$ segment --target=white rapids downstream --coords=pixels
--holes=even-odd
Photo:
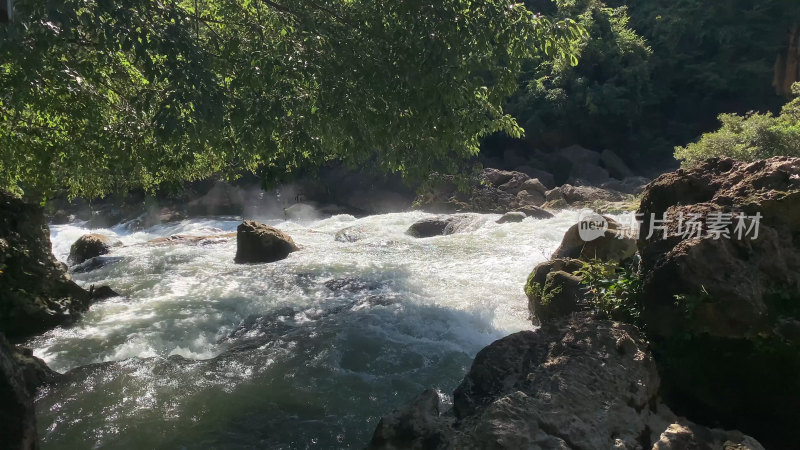
[[[288,232],[302,249],[281,262],[259,265],[234,265],[235,239],[208,245],[143,246],[134,244],[174,234],[205,235],[233,232],[240,221],[235,218],[193,219],[130,233],[125,226],[91,231],[114,236],[127,245],[113,251],[116,262],[91,272],[72,275],[83,286],[107,284],[124,296],[95,303],[73,326],[55,329],[25,343],[54,370],[69,373],[67,379],[42,390],[37,399],[38,424],[43,449],[203,449],[364,448],[380,417],[430,387],[452,393],[480,349],[496,339],[531,327],[523,287],[530,270],[554,251],[567,228],[578,220],[579,212],[567,211],[552,219],[497,225],[498,215],[477,215],[460,234],[423,239],[408,237],[404,231],[414,222],[429,215],[418,212],[379,215],[356,219],[345,214],[314,222],[263,221]],[[54,254],[65,262],[71,243],[90,230],[74,224],[50,227]],[[366,236],[360,242],[335,242],[335,232],[354,225]]]

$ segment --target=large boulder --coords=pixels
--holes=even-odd
[[[121,245],[121,242],[105,235],[93,233],[84,235],[71,245],[68,261],[74,265],[80,264],[92,258],[107,254],[111,251],[112,247]]]
[[[692,169],[684,169],[661,176],[649,185],[643,196],[640,211],[644,220],[638,245],[642,260],[643,294],[641,298],[642,318],[654,343],[665,381],[665,394],[673,406],[700,419],[713,417],[725,425],[740,428],[775,448],[787,448],[795,445],[794,430],[800,419],[800,304],[800,247],[796,242],[800,233],[800,158],[779,157],[747,164],[727,159],[709,160]],[[758,227],[758,239],[746,230],[753,231]]]
[[[587,260],[615,261],[620,262],[633,256],[637,250],[635,235],[632,230],[628,229],[610,217],[592,214],[585,217],[567,230],[558,249],[553,253],[552,258],[569,258]]]
[[[70,280],[65,266],[52,255],[48,227],[41,207],[26,203],[9,194],[0,192],[0,331],[12,338],[21,338],[42,332],[58,325],[70,322],[81,312],[87,309],[91,299],[89,293]]]
[[[290,236],[283,232],[273,227],[253,221],[245,221],[237,227],[237,250],[235,258],[235,263],[267,263],[285,259],[291,253],[299,249]]]
[[[609,321],[594,320],[587,315],[580,315],[531,331],[523,331],[497,341],[479,352],[465,378],[453,394],[453,406],[449,410],[442,404],[436,392],[426,391],[409,405],[394,412],[380,421],[369,445],[371,449],[608,449],[665,449],[677,430],[673,424],[689,426],[698,446],[685,448],[710,448],[721,437],[728,448],[763,450],[759,444],[741,433],[708,430],[677,417],[658,400],[659,376],[645,341],[636,327]]]

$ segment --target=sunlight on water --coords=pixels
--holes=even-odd
[[[476,352],[497,338],[531,327],[523,287],[530,270],[554,251],[566,229],[578,219],[578,212],[563,212],[553,219],[498,225],[496,215],[474,215],[458,234],[419,240],[404,235],[409,225],[428,214],[411,212],[356,218],[344,215],[307,223],[265,221],[289,233],[302,248],[283,261],[262,265],[234,265],[235,238],[205,245],[146,246],[146,240],[177,234],[206,235],[234,232],[239,220],[221,218],[183,221],[132,233],[124,226],[92,231],[114,236],[126,245],[112,251],[113,262],[92,272],[72,275],[81,285],[108,284],[124,296],[97,303],[72,327],[55,329],[26,343],[56,371],[72,371],[66,380],[44,390],[36,402],[44,448],[363,448],[380,417],[431,386],[450,392],[462,378]],[[52,226],[53,251],[65,261],[72,242],[90,230],[74,225]],[[334,241],[335,232],[353,226],[364,238],[353,243]]]

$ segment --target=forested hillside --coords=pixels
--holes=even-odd
[[[520,91],[508,102],[508,109],[526,131],[529,142],[535,147],[558,148],[576,144],[600,150],[609,148],[642,165],[670,156],[675,145],[684,145],[718,126],[717,117],[720,113],[776,112],[791,94],[791,83],[798,80],[797,26],[800,21],[800,3],[780,0],[751,1],[729,0],[710,2],[695,0],[562,0],[554,2],[537,0],[525,2],[528,8],[558,17],[572,17],[590,32],[581,46],[580,62],[577,66],[537,61],[529,64]]]

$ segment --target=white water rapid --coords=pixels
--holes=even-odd
[[[496,225],[497,215],[479,215],[459,234],[418,240],[404,234],[409,225],[429,214],[410,212],[356,218],[344,215],[306,223],[262,220],[289,233],[302,249],[276,264],[234,265],[235,239],[216,244],[155,246],[132,245],[175,234],[209,235],[235,231],[239,221],[232,218],[194,219],[130,233],[125,226],[93,231],[114,236],[127,245],[113,251],[114,262],[94,271],[72,275],[83,286],[107,284],[124,296],[98,302],[72,326],[53,330],[26,343],[55,370],[68,373],[68,379],[44,389],[37,398],[38,423],[44,449],[364,448],[380,417],[430,387],[450,393],[462,379],[477,351],[494,340],[531,326],[523,287],[530,270],[554,251],[567,228],[578,220],[579,212],[562,212],[555,218]],[[51,227],[54,254],[65,261],[71,244],[89,230],[73,224]],[[336,242],[335,232],[354,225],[366,237],[358,242]]]

